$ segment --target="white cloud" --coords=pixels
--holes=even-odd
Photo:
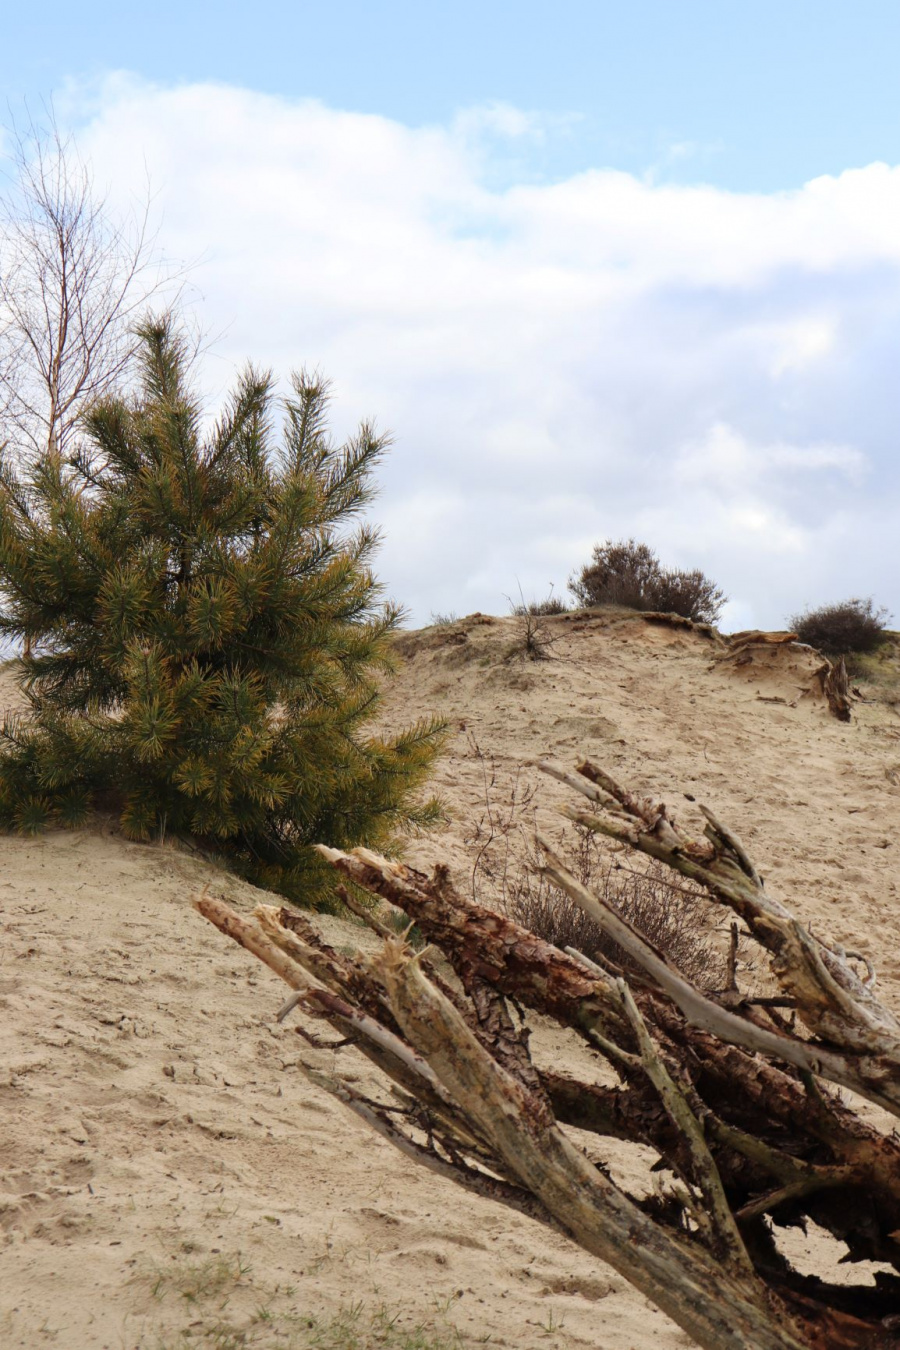
[[[793,371],[800,370],[827,355],[835,348],[837,337],[837,326],[833,317],[811,315],[771,328],[770,333],[773,349],[771,364],[772,374],[777,377]]]
[[[727,423],[714,423],[702,441],[686,446],[677,456],[675,467],[677,476],[687,484],[717,490],[724,499],[734,500],[742,494],[753,493],[770,500],[792,486],[791,475],[831,471],[852,482],[858,482],[865,473],[867,465],[864,455],[857,448],[836,444],[814,444],[801,447],[780,442],[769,444],[751,444]],[[800,488],[806,490],[805,481]]]
[[[453,119],[452,130],[454,137],[476,142],[489,138],[498,138],[510,140],[529,140],[537,144],[545,144],[549,136],[570,130],[581,120],[577,115],[550,115],[522,109],[500,101],[460,109]]]
[[[894,359],[900,314],[900,169],[876,164],[770,196],[655,183],[600,169],[549,184],[491,185],[490,146],[501,141],[524,147],[550,133],[540,117],[501,105],[462,112],[450,126],[413,129],[385,119],[213,85],[159,88],[120,75],[90,89],[71,88],[65,105],[101,180],[117,199],[139,194],[149,171],[170,254],[203,260],[194,273],[206,328],[227,333],[206,368],[208,383],[222,386],[246,355],[284,371],[306,361],[335,377],[339,429],[372,413],[397,436],[376,513],[386,526],[381,568],[392,592],[424,620],[431,609],[501,609],[519,578],[527,594],[561,585],[599,537],[636,533],[674,563],[704,567],[727,588],[743,621],[774,624],[806,601],[874,591],[900,611],[900,580],[883,561],[899,500],[892,440]]]

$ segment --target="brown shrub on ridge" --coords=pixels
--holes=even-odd
[[[716,623],[726,599],[724,592],[698,569],[687,571],[663,568],[654,552],[648,545],[630,540],[615,542],[610,540],[594,546],[591,561],[569,580],[569,588],[582,606],[618,605],[644,612],[672,612],[697,622]]]
[[[801,641],[830,656],[844,656],[871,652],[877,648],[885,637],[888,612],[884,607],[876,609],[872,597],[866,599],[854,598],[808,611],[789,620],[789,625]]]
[[[522,617],[527,616],[554,616],[568,612],[568,606],[562,597],[551,595],[541,600],[523,601],[512,605],[511,612],[514,616]]]

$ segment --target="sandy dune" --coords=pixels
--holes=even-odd
[[[289,1024],[274,1025],[284,986],[201,922],[187,901],[206,884],[240,908],[251,908],[261,894],[179,847],[131,845],[112,830],[0,839],[0,1224],[0,1345],[87,1347],[438,1345],[482,1340],[518,1348],[589,1345],[610,1350],[670,1350],[690,1342],[613,1273],[541,1228],[414,1171],[396,1153],[306,1084],[294,1067],[299,1057],[327,1065],[335,1052],[305,1046]],[[885,704],[860,704],[850,725],[837,723],[806,690],[815,660],[796,648],[744,666],[713,662],[718,652],[708,638],[631,619],[554,619],[554,660],[534,663],[516,654],[517,620],[477,620],[401,638],[404,664],[388,695],[386,722],[399,725],[417,711],[443,712],[452,733],[435,781],[452,815],[442,835],[410,842],[408,858],[419,865],[446,858],[464,883],[485,837],[485,792],[502,807],[521,763],[545,752],[564,763],[585,752],[630,784],[692,809],[683,792],[708,803],[743,835],[775,891],[819,930],[872,955],[888,996],[900,1003],[895,824],[900,804],[900,718]],[[551,823],[556,787],[525,769],[517,782]],[[338,945],[368,941],[364,929],[328,919],[328,934]],[[629,1150],[617,1145],[616,1166],[630,1168]]]

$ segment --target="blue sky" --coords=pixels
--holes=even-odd
[[[53,97],[116,212],[129,210],[150,179],[161,247],[187,263],[199,321],[217,337],[203,371],[213,401],[247,355],[278,368],[317,364],[335,379],[337,430],[371,413],[396,436],[377,511],[386,531],[381,567],[390,590],[423,622],[431,610],[503,610],[507,594],[558,591],[597,538],[636,533],[668,561],[709,570],[731,595],[731,625],[776,624],[806,604],[872,592],[900,617],[897,350],[900,337],[900,3],[788,0],[747,3],[375,3],[70,5],[51,3],[5,14],[0,76],[11,116]]]
[[[0,78],[8,103],[45,97],[67,80],[125,68],[157,82],[219,81],[280,95],[319,98],[331,106],[383,115],[413,126],[448,120],[458,108],[498,101],[563,119],[549,146],[534,158],[534,171],[554,176],[589,167],[614,167],[640,173],[652,166],[676,181],[704,180],[741,191],[792,188],[812,177],[881,159],[896,163],[900,133],[897,63],[900,52],[900,6],[893,0],[659,0],[452,0],[315,0],[272,0],[129,4],[50,0],[40,5],[10,4],[4,13]]]

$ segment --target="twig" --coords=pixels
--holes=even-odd
[[[378,1109],[354,1091],[344,1080],[327,1074],[301,1061],[297,1066],[312,1083],[340,1101],[395,1147],[439,1176],[448,1179],[485,1198],[499,1202],[558,1231],[564,1231],[546,1208],[525,1189],[499,1179],[459,1161],[449,1162],[427,1147],[409,1138],[386,1113],[392,1108]]]
[[[718,820],[711,810],[703,804],[699,804],[699,809],[709,823],[706,832],[718,849],[722,844],[733,854],[741,868],[755,886],[761,889],[764,884],[761,877],[736,834]]]
[[[282,1023],[292,1010],[300,1003],[302,996],[299,992],[295,992],[285,1001],[279,1009],[276,1015],[276,1023]]]
[[[799,1179],[750,1202],[737,1211],[735,1218],[741,1221],[752,1219],[762,1214],[770,1212],[781,1204],[792,1199],[802,1198],[819,1190],[844,1184],[852,1178],[853,1168],[817,1169],[805,1178]]]
[[[300,956],[307,958],[305,946],[295,935],[279,927],[273,917],[278,911],[268,906],[258,906],[257,914],[264,910],[273,941],[255,924],[249,923],[224,903],[204,894],[193,901],[194,907],[219,929],[265,963],[298,993],[297,1002],[308,1003],[345,1034],[359,1035],[359,1048],[408,1091],[411,1083],[452,1112],[453,1105],[431,1069],[406,1043],[368,1015],[353,1007],[328,989],[314,985],[297,962]]]
[[[763,1168],[786,1185],[805,1179],[810,1175],[813,1165],[770,1145],[763,1140],[740,1129],[711,1112],[705,1118],[706,1131],[720,1143],[735,1150],[750,1161]]]
[[[224,934],[232,939],[260,960],[293,989],[303,994],[313,987],[308,977],[287,954],[280,950],[256,925],[245,920],[222,901],[210,896],[205,892],[192,900],[193,907]]]
[[[727,983],[726,987],[730,992],[739,993],[736,973],[737,969],[737,957],[739,937],[738,923],[733,922],[730,926],[730,940],[727,973]]]
[[[363,905],[351,895],[347,887],[341,884],[335,889],[338,897],[348,910],[362,920],[377,935],[386,940],[397,935],[376,917],[372,910]]]
[[[594,975],[608,983],[611,982],[612,977],[610,972],[593,960],[587,957],[583,952],[572,946],[566,946],[563,950],[568,955],[572,957],[589,970]]]
[[[573,773],[563,770],[548,760],[539,760],[534,762],[536,768],[583,795],[593,802],[616,814],[628,815],[616,798],[593,782]]]

